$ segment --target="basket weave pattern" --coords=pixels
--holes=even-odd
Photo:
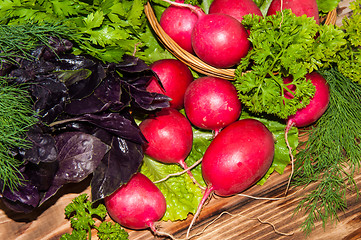
[[[178,59],[194,70],[205,75],[217,77],[229,80],[233,80],[235,76],[235,69],[230,68],[226,69],[217,68],[210,65],[206,63],[200,59],[196,56],[190,53],[179,46],[161,27],[149,2],[147,2],[144,10],[150,24],[156,34],[158,38],[167,49],[169,51]],[[326,18],[324,24],[336,24],[337,15],[336,8],[334,10],[328,13]]]

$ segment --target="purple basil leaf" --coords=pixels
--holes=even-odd
[[[123,112],[122,114],[118,113],[106,113],[97,115],[93,114],[85,114],[78,119],[81,121],[85,121],[95,125],[100,128],[104,129],[110,133],[122,138],[127,139],[136,143],[144,144],[146,141],[138,126],[134,121],[131,116],[128,112]]]
[[[142,60],[136,57],[128,55],[124,55],[123,57],[123,61],[119,63],[116,64],[116,68],[119,69],[120,69],[125,72],[135,73],[136,72],[141,72],[145,71],[150,70],[150,67]]]
[[[68,104],[65,107],[65,112],[72,115],[80,115],[94,113],[102,112],[107,110],[111,106],[111,102],[104,102],[100,99],[94,95],[90,95],[90,96],[80,99],[73,100]]]
[[[64,82],[68,89],[69,94],[70,98],[75,99],[81,99],[88,96],[92,94],[94,90],[102,81],[106,77],[106,73],[104,67],[100,63],[96,64],[94,61],[92,65],[86,68],[82,68],[73,70],[59,71],[58,73],[58,77],[60,81]],[[91,61],[85,58],[84,61]]]
[[[123,184],[128,182],[132,175],[137,172],[142,162],[143,158],[143,152],[142,145],[117,137],[111,137],[111,149],[105,156],[99,165],[94,172],[92,178],[91,185],[92,201],[96,201],[105,197],[111,194]]]
[[[38,113],[40,115],[43,122],[48,123],[52,122],[64,109],[65,102],[68,98],[67,88],[64,84],[59,82],[54,76],[50,75],[48,76],[41,76],[41,78],[37,79],[35,84],[31,85],[30,89],[32,96],[36,99],[35,101],[34,108]]]
[[[121,111],[125,106],[129,106],[130,101],[129,97],[126,99],[122,99],[122,93],[119,80],[119,74],[117,80],[116,76],[109,76],[101,82],[99,86],[94,90],[92,95],[86,97],[81,99],[76,99],[67,104],[65,110],[68,114],[77,115],[92,113],[102,112],[110,109],[113,111]]]
[[[26,165],[25,170],[25,174],[30,177],[29,178],[29,179],[33,185],[37,187],[38,190],[43,192],[48,190],[49,189],[51,185],[55,175],[58,169],[59,165],[57,161],[53,161],[55,162],[41,162],[37,164],[29,163]]]
[[[12,191],[6,188],[0,195],[2,199],[4,204],[10,209],[17,212],[22,212],[26,213],[30,212],[35,208],[38,206],[40,199],[39,192],[37,188],[33,185],[32,185],[31,181],[23,181],[23,184],[18,186],[18,189]],[[24,175],[25,180],[27,180],[26,176]]]
[[[57,157],[57,151],[54,138],[49,134],[44,133],[38,125],[34,125],[27,133],[27,139],[31,144],[32,147],[25,150],[21,149],[20,154],[24,160],[33,163],[37,164],[41,162],[54,162]]]
[[[46,193],[41,201],[41,204],[53,195],[65,184],[79,182],[83,180],[96,169],[104,156],[109,151],[109,146],[104,143],[94,136],[88,134],[77,132],[66,132],[56,136],[56,143],[58,150],[58,156],[59,168],[53,180],[52,185]]]
[[[131,93],[133,100],[134,107],[149,111],[153,111],[158,109],[165,108],[170,106],[169,104],[170,98],[162,94],[155,93],[151,93],[147,91],[144,89],[134,87],[130,85],[129,86],[129,92]]]

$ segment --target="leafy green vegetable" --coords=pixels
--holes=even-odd
[[[60,36],[66,33],[67,29],[66,27],[59,25],[55,25],[45,24],[41,25],[27,23],[23,25],[0,25],[0,44],[1,48],[0,55],[0,60],[7,62],[17,63],[17,58],[35,59],[36,58],[29,53],[41,44],[49,46],[49,36],[56,37]]]
[[[307,194],[298,206],[298,210],[305,209],[308,213],[302,227],[307,234],[314,228],[314,222],[321,219],[324,225],[329,221],[338,220],[337,212],[346,209],[346,192],[351,191],[358,191],[354,178],[355,171],[361,167],[361,146],[360,142],[361,130],[361,85],[345,77],[335,69],[319,71],[326,79],[330,87],[330,98],[329,107],[314,127],[307,131],[309,137],[307,141],[301,144],[302,147],[296,156],[295,169],[293,184],[298,185],[307,185],[313,182],[317,182],[316,189]]]
[[[187,173],[179,176],[174,176],[162,182],[157,184],[167,200],[167,210],[163,219],[174,221],[186,219],[189,213],[195,213],[202,195],[201,190],[192,182]],[[284,134],[285,124],[276,120],[271,120],[263,116],[253,116],[244,110],[240,118],[254,118],[265,124],[273,134],[275,138],[275,154],[273,163],[266,175],[257,184],[262,185],[274,171],[282,174],[285,168],[290,162],[290,158],[284,138]],[[164,178],[173,173],[182,172],[182,168],[173,164],[164,164],[145,156],[141,170],[142,173],[149,177],[153,182]],[[210,131],[195,129],[193,129],[194,138],[192,151],[185,161],[189,167],[201,158],[212,140],[214,134]],[[298,144],[298,132],[297,128],[292,128],[289,134],[290,144],[295,150]],[[192,170],[192,174],[201,185],[205,186],[201,171],[201,163]]]
[[[82,194],[77,197],[73,199],[71,203],[67,205],[65,209],[65,213],[66,217],[70,219],[73,230],[71,234],[67,233],[61,236],[60,240],[82,240],[91,239],[91,229],[97,229],[97,234],[100,240],[127,240],[129,235],[118,223],[104,222],[104,220],[107,215],[107,211],[105,205],[101,204],[95,207],[93,205],[88,199],[87,194]],[[99,226],[96,226],[94,218],[98,218],[102,221]]]
[[[349,7],[352,11],[352,15],[349,17],[344,17],[342,20],[343,25],[340,27],[346,32],[346,38],[348,42],[348,48],[345,52],[342,59],[338,64],[338,70],[344,75],[354,81],[361,83],[361,32],[360,28],[361,20],[361,6],[360,8],[361,0],[356,0],[351,2]]]
[[[24,85],[11,85],[7,83],[7,77],[0,77],[0,180],[1,184],[0,185],[3,191],[7,187],[11,190],[15,190],[23,180],[22,174],[19,169],[22,162],[15,158],[10,152],[18,148],[28,149],[31,145],[25,138],[25,133],[27,132],[28,128],[37,123],[36,113],[32,108],[32,102]]]
[[[0,13],[3,17],[2,24],[17,25],[32,23],[60,25],[67,29],[63,37],[71,41],[76,45],[73,49],[75,54],[88,54],[106,62],[119,62],[124,54],[132,55],[134,53],[139,57],[148,63],[154,61],[153,57],[157,55],[154,52],[164,55],[166,51],[157,41],[148,42],[151,31],[149,27],[143,10],[146,0],[136,0],[132,1],[128,0],[121,1],[113,0],[97,1],[65,0],[46,0],[42,1],[32,0],[26,0],[12,1],[0,0]],[[142,38],[141,34],[146,34],[148,38]]]
[[[287,9],[274,15],[265,17],[246,15],[242,22],[246,28],[250,29],[250,37],[253,47],[245,58],[241,60],[240,64],[237,68],[235,74],[235,85],[239,93],[239,97],[244,105],[252,112],[257,113],[265,113],[277,116],[284,119],[293,114],[299,109],[305,107],[309,102],[314,93],[314,87],[310,81],[305,81],[305,74],[321,68],[330,66],[333,63],[337,62],[337,55],[346,49],[346,42],[343,31],[332,25],[317,25],[314,20],[305,16],[297,17],[289,10]],[[290,91],[287,87],[288,83],[283,82],[283,77],[293,77],[292,83],[295,87],[294,98],[288,100],[283,93]]]
[[[259,8],[260,9],[263,16],[266,16],[269,8],[272,2],[272,0],[253,0]]]
[[[323,13],[327,13],[331,11],[337,7],[340,2],[340,0],[317,0],[317,2],[318,10]]]

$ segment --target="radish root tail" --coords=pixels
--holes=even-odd
[[[194,168],[202,162],[203,158],[201,158],[192,165],[189,167],[186,166],[188,165],[184,165],[180,164],[184,169],[184,170],[179,172],[173,173],[172,173],[161,179],[153,182],[154,184],[159,183],[165,181],[171,177],[176,176],[183,175],[181,174],[188,173],[194,183],[198,185],[202,190],[205,190],[205,187],[201,186],[196,180],[193,175],[190,171],[190,170]]]
[[[289,150],[289,154],[291,159],[290,158],[291,166],[291,172],[288,181],[287,186],[285,191],[285,195],[287,195],[291,182],[294,171],[294,157],[292,152],[292,148],[289,143],[288,138],[288,133],[291,128],[295,125],[294,121],[290,121],[292,120],[288,121],[285,131],[285,141],[287,146]]]
[[[176,240],[176,238],[172,235],[168,233],[160,231],[157,230],[153,222],[149,222],[151,223],[148,223],[148,225],[152,231],[154,235],[159,236],[167,237],[173,240]]]
[[[213,188],[212,186],[208,186],[205,191],[203,196],[198,206],[197,210],[194,215],[192,220],[187,230],[187,231],[186,239],[190,239],[189,238],[190,231],[196,220],[200,213],[205,202],[211,194],[213,192]]]

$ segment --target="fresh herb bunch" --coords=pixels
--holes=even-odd
[[[39,120],[36,117],[36,113],[32,108],[33,103],[27,92],[26,87],[19,85],[11,85],[7,83],[8,77],[0,77],[0,180],[1,184],[0,185],[3,191],[6,187],[14,191],[20,185],[23,179],[22,174],[19,170],[22,162],[15,158],[11,152],[19,148],[28,148],[32,145],[25,138],[27,130]]]
[[[21,163],[18,169],[25,178],[21,185],[14,191],[8,188],[2,190],[0,196],[6,206],[13,210],[20,212],[29,212],[41,205],[57,192],[64,184],[81,182],[91,174],[92,197],[94,202],[112,193],[123,184],[127,182],[134,173],[138,171],[143,159],[143,153],[142,146],[145,140],[131,113],[146,114],[169,106],[169,98],[164,95],[146,91],[146,84],[155,75],[148,65],[138,58],[124,54],[122,62],[116,63],[106,63],[86,55],[77,55],[71,54],[71,42],[64,39],[50,38],[52,49],[44,45],[39,46],[30,53],[35,57],[28,59],[22,58],[18,63],[8,66],[6,71],[9,77],[8,81],[17,86],[26,85],[27,94],[32,100],[30,107],[36,112],[39,121],[26,132],[26,138],[31,146],[27,149],[16,148],[11,152]],[[3,107],[8,115],[16,110],[12,111]],[[15,98],[12,105],[18,104]]]
[[[355,171],[361,167],[361,145],[360,141],[361,131],[361,85],[351,80],[340,73],[335,67],[331,69],[319,71],[327,81],[330,87],[330,99],[329,106],[324,115],[320,118],[315,126],[307,130],[308,140],[300,145],[299,153],[296,155],[295,170],[293,180],[293,184],[300,186],[304,186],[317,181],[317,187],[304,197],[297,209],[300,210],[305,209],[308,213],[305,221],[302,227],[307,234],[314,228],[314,222],[321,219],[325,225],[328,220],[338,220],[337,213],[345,209],[347,205],[345,196],[347,191],[352,190],[358,192],[354,179]]]
[[[345,53],[345,57],[338,62],[338,70],[344,75],[354,81],[361,83],[361,31],[360,27],[361,23],[361,0],[356,0],[351,2],[349,7],[352,11],[352,15],[350,17],[346,17],[342,19],[343,26],[342,24],[341,28],[345,31],[346,37],[348,44],[348,48]]]
[[[65,0],[61,1],[55,0],[46,0],[42,1],[34,0],[28,0],[12,1],[0,0],[0,15],[3,16],[2,24],[13,25],[23,25],[29,22],[42,24],[46,22],[55,25],[59,24],[67,28],[66,35],[61,35],[65,38],[73,42],[74,46],[73,51],[74,54],[87,54],[97,58],[105,62],[120,62],[124,54],[135,55],[148,63],[152,62],[166,56],[172,56],[159,43],[153,35],[145,16],[144,11],[144,5],[147,0],[122,0],[124,1],[113,0],[99,1]]]
[[[87,194],[82,194],[77,197],[73,199],[71,203],[66,206],[65,211],[65,216],[70,219],[73,230],[71,234],[67,233],[62,235],[60,239],[63,240],[81,240],[92,239],[91,229],[96,229],[99,240],[125,240],[129,239],[129,234],[117,223],[106,222],[104,221],[107,215],[107,210],[104,204],[100,203],[95,207],[95,204],[89,201]],[[96,221],[93,219],[96,218],[102,222],[98,225],[100,226],[96,226]]]
[[[310,81],[305,81],[305,75],[310,72],[317,70],[323,67],[328,67],[337,61],[336,57],[338,53],[342,53],[346,48],[346,44],[345,35],[343,31],[332,25],[319,25],[311,18],[304,16],[298,17],[289,10],[285,10],[274,15],[262,17],[258,16],[246,15],[242,22],[245,27],[250,30],[250,40],[252,44],[252,48],[244,59],[242,59],[235,72],[235,85],[239,93],[239,97],[244,105],[253,112],[272,114],[284,119],[293,114],[299,109],[305,107],[309,102],[314,93],[314,87]],[[290,91],[288,87],[287,86],[291,84],[295,86],[294,98],[290,99],[285,97],[285,92]],[[284,77],[292,77],[292,83],[286,83],[282,82]]]
[[[24,59],[33,60],[36,58],[31,53],[35,48],[41,45],[45,45],[50,47],[49,40],[49,36],[55,37],[59,37],[67,35],[68,29],[67,27],[60,25],[55,25],[46,23],[42,24],[43,25],[27,23],[23,25],[0,25],[0,45],[1,49],[0,54],[0,60],[2,64],[6,63],[17,64],[19,61],[19,59]]]

